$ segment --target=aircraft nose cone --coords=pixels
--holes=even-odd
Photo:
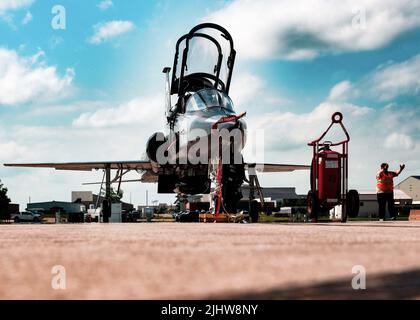
[[[217,129],[219,130],[223,130],[223,129],[231,131],[232,130],[236,128],[238,128],[237,123],[235,122],[225,122],[227,123],[222,123],[218,124]]]

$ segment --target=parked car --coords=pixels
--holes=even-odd
[[[126,215],[126,220],[124,221],[129,222],[137,222],[140,217],[140,212],[138,211],[134,211],[130,212],[127,212]]]
[[[26,212],[21,212],[17,215],[15,215],[13,219],[15,223],[26,222],[30,222],[37,223],[42,222],[42,218],[43,218],[41,214],[36,212],[28,211],[24,211]]]
[[[89,208],[87,212],[87,213],[84,214],[84,221],[87,222],[99,222],[102,217],[102,208],[100,207],[96,209],[92,208]]]

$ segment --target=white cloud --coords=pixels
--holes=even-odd
[[[45,100],[54,100],[69,93],[72,87],[72,81],[74,77],[74,70],[70,68],[66,70],[66,76],[60,77],[57,73],[56,67],[52,66],[47,66],[44,61],[39,62],[40,58],[45,55],[43,51],[40,51],[36,54],[30,57],[20,57],[15,51],[2,48],[0,48],[0,105],[12,105],[23,104],[32,102],[36,99]]]
[[[223,8],[208,15],[202,20],[219,23],[230,31],[233,36],[238,50],[243,58],[279,58],[295,60],[312,58],[325,53],[349,52],[378,49],[387,45],[404,32],[420,27],[420,5],[418,1],[404,0],[399,1],[389,0],[347,0],[339,1],[319,0],[315,1],[297,0],[284,1],[272,0],[253,1],[249,0],[235,0],[226,4]],[[361,11],[362,16],[366,13],[365,25],[357,23]]]
[[[14,141],[12,141],[6,142],[6,141],[2,143],[0,141],[0,159],[3,159],[8,161],[12,161],[26,152],[26,148],[22,146],[21,146]]]
[[[315,135],[321,134],[320,129],[326,126],[321,124],[329,124],[331,117],[334,112],[341,112],[346,116],[356,121],[373,112],[373,109],[346,103],[323,102],[309,113],[298,114],[291,112],[283,112],[279,111],[268,113],[264,113],[258,116],[249,119],[249,128],[252,130],[263,129],[266,133],[266,146],[273,150],[287,150],[299,148],[317,137],[308,136],[309,132]]]
[[[123,21],[120,20],[116,21],[108,21],[110,22],[96,24],[93,28],[94,28],[94,34],[90,37],[88,41],[93,44],[99,44],[103,42],[121,35],[130,31],[134,28],[134,24],[130,21]]]
[[[32,21],[33,20],[33,16],[30,11],[27,11],[27,12],[22,20],[22,24],[25,25],[26,25]]]
[[[247,104],[254,99],[255,95],[260,92],[264,86],[264,82],[258,76],[248,73],[243,73],[234,76],[234,80],[232,81],[232,85],[230,89],[230,95],[234,102],[235,106],[242,106]]]
[[[268,87],[266,82],[260,77],[254,74],[247,72],[243,72],[236,74],[234,74],[229,94],[233,101],[236,112],[240,112],[247,111],[249,115],[256,111],[257,112],[261,112],[262,108],[277,107],[275,108],[289,106],[291,101],[284,97],[278,89],[272,89]]]
[[[43,106],[37,106],[28,111],[23,114],[23,117],[28,117],[28,118],[60,115],[78,112],[85,112],[93,110],[97,110],[103,108],[109,104],[109,102],[103,101],[77,101],[70,104],[51,104]]]
[[[29,7],[31,5],[36,1],[32,0],[0,0],[0,20],[4,21],[12,30],[17,30],[17,26],[15,24],[14,19],[14,15],[13,11]]]
[[[350,81],[341,81],[333,87],[330,91],[329,95],[328,100],[341,100],[347,97],[347,95],[352,88],[352,86]]]
[[[397,149],[402,149],[400,148],[406,149],[410,149],[414,148],[415,145],[411,137],[405,134],[394,132],[387,137],[385,142],[385,146],[388,148]]]
[[[73,121],[73,125],[77,127],[91,127],[95,128],[106,127],[112,127],[133,124],[141,125],[143,126],[151,122],[161,121],[162,124],[164,120],[164,108],[163,97],[151,96],[153,97],[137,98],[116,107],[107,108],[103,108],[93,112],[82,113],[78,118]]]
[[[35,0],[1,0],[0,3],[0,11],[16,10],[30,6],[34,1]]]
[[[108,9],[114,5],[112,1],[110,0],[104,0],[102,1],[98,4],[98,8],[103,11],[107,10]]]
[[[405,61],[397,63],[391,62],[380,66],[375,70],[364,77],[360,80],[354,83],[346,80],[335,85],[330,91],[329,100],[333,100],[340,101],[360,97],[369,98],[381,101],[391,101],[396,98],[402,96],[418,96],[420,93],[420,79],[418,75],[420,74],[420,54]]]
[[[366,84],[371,94],[374,95],[383,101],[389,101],[399,96],[407,95],[409,96],[418,95],[420,92],[420,54],[408,60],[398,63],[391,63],[380,68],[368,76],[362,85]]]

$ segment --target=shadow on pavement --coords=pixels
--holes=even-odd
[[[339,300],[358,299],[420,299],[420,269],[415,269],[400,273],[388,273],[372,276],[367,275],[366,280],[366,290],[353,290],[351,284],[352,277],[339,280],[320,283],[309,286],[296,286],[276,288],[263,292],[247,292],[249,293],[227,295],[220,297],[208,297],[211,299],[255,299],[259,300],[286,299],[290,300],[299,299],[335,299]]]

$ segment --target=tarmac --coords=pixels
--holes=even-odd
[[[22,225],[0,225],[0,299],[377,299],[420,299],[420,222],[366,222],[303,224],[245,224],[199,223],[191,224],[169,223],[51,225],[32,224]],[[366,273],[366,289],[354,290],[352,284],[354,266],[362,266]],[[58,265],[65,268],[60,270],[61,285],[66,289],[57,289],[57,276],[53,267]]]

